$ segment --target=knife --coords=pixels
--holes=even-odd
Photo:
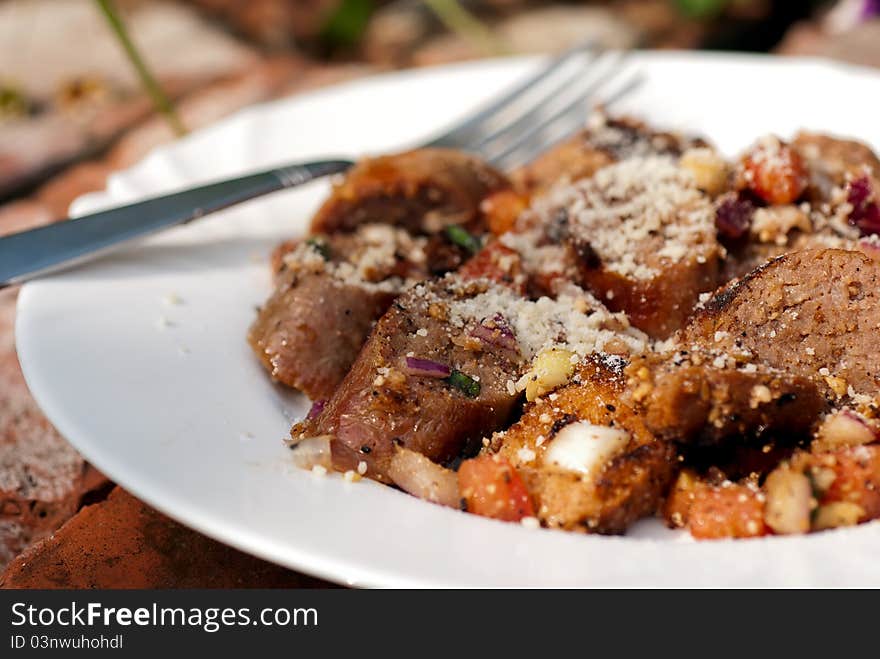
[[[0,238],[0,288],[104,254],[136,240],[174,226],[181,225],[230,206],[277,191],[298,186],[316,179],[348,170],[354,163],[346,160],[325,160],[279,167],[233,179],[216,182],[89,215],[44,226]]]

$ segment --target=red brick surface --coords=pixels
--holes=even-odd
[[[209,539],[170,520],[117,487],[105,501],[84,508],[51,536],[17,557],[0,578],[0,588],[72,588],[76,589],[137,588],[290,588],[323,586],[327,584],[268,563]]]
[[[76,514],[84,497],[103,486],[104,477],[88,466],[43,416],[27,390],[14,349],[15,289],[0,291],[0,569],[32,543],[40,541],[75,515],[70,528],[57,537],[37,544],[32,550],[43,563],[16,561],[15,575],[46,587],[77,587],[85,584],[86,573],[56,569],[41,582],[36,566],[63,560],[71,566],[73,546],[86,555],[104,555],[109,563],[120,564],[119,578],[146,563],[128,563],[126,551],[136,548],[126,541],[112,547],[85,546],[94,537],[86,531],[92,518],[105,522],[112,515],[114,533],[136,539],[140,532],[135,523],[151,524],[163,530],[168,540],[165,544],[143,545],[130,559],[140,561],[147,546],[155,553],[149,560],[163,568],[152,581],[115,582],[104,580],[116,573],[87,573],[94,585],[167,587],[240,585],[250,571],[257,586],[292,586],[318,583],[229,550],[159,516],[123,493],[115,496],[114,502],[105,509],[92,507]],[[163,119],[151,118],[125,134],[103,157],[72,166],[37,190],[31,197],[0,206],[0,236],[63,218],[71,202],[79,195],[104,188],[109,173],[134,163],[155,147],[174,139]],[[246,74],[213,83],[181,100],[178,112],[192,130],[254,103],[360,75],[366,70],[360,66],[312,67],[299,58],[285,56],[266,60]],[[210,563],[180,565],[180,556],[170,551],[178,542],[205,550],[209,555],[229,563],[228,571],[217,573]],[[119,512],[140,511],[128,518]]]
[[[101,479],[88,472],[85,463],[75,450],[59,435],[42,414],[28,392],[14,351],[13,330],[16,290],[0,291],[0,566],[4,565],[26,547],[50,533],[75,513],[83,496],[90,488],[99,487]]]

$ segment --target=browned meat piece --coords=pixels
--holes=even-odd
[[[875,397],[880,387],[880,353],[878,349],[880,265],[860,252],[830,249],[795,252],[777,258],[721,290],[709,300],[682,334],[682,345],[704,346],[720,353],[749,355],[754,362],[817,381],[827,396],[840,400],[854,393]]]
[[[508,430],[493,437],[488,450],[500,453],[519,470],[536,505],[538,518],[547,526],[601,533],[623,533],[632,522],[656,511],[675,474],[677,462],[673,445],[655,439],[640,416],[622,397],[626,384],[623,359],[596,355],[582,363],[579,369],[580,379],[529,406],[521,419]]]
[[[296,249],[296,247],[303,241],[300,239],[289,239],[277,245],[270,255],[270,270],[275,277],[282,274],[285,270],[285,257]]]
[[[363,225],[356,233],[312,238],[281,254],[275,291],[260,311],[249,332],[248,340],[274,380],[301,390],[314,400],[329,398],[354,361],[374,324],[396,297],[407,278],[425,278],[428,274],[427,240],[423,238],[412,238],[404,231],[381,225]]]
[[[583,131],[558,144],[512,174],[518,186],[537,194],[544,192],[561,181],[576,181],[591,176],[600,169],[614,162],[614,157],[606,151],[591,144],[589,131]]]
[[[584,285],[605,301],[610,310],[625,312],[633,325],[644,331],[653,338],[666,338],[685,324],[699,298],[699,293],[715,289],[718,264],[715,256],[707,257],[690,254],[679,262],[663,267],[663,272],[646,279],[631,278],[601,267],[585,269]],[[700,258],[707,258],[705,262],[700,262]]]
[[[738,369],[735,365],[713,364],[713,357],[685,351],[667,359],[645,358],[636,360],[627,368],[628,390],[625,396],[643,416],[646,425],[659,439],[704,447],[714,447],[731,443],[740,445],[775,440],[788,440],[788,444],[808,438],[826,407],[826,403],[818,387],[812,379],[754,365]]]
[[[728,248],[727,255],[722,264],[719,276],[719,283],[724,284],[745,276],[756,268],[760,267],[772,259],[791,251],[790,247],[749,241],[732,248]]]
[[[374,222],[399,226],[417,234],[435,234],[452,224],[461,226],[478,233],[483,233],[483,220],[480,210],[481,201],[492,192],[509,187],[509,183],[503,175],[480,160],[462,152],[444,149],[424,149],[393,155],[365,159],[356,164],[334,188],[331,196],[322,206],[312,220],[311,233],[334,233],[340,231],[352,231],[359,225]]]
[[[722,266],[721,282],[728,282],[732,279],[742,277],[774,258],[790,252],[833,248],[853,251],[860,250],[875,259],[880,252],[874,239],[857,240],[858,231],[854,228],[832,223],[826,218],[815,216],[817,225],[812,225],[806,213],[793,206],[771,207],[756,209],[747,241],[728,248],[727,255]]]
[[[387,465],[395,443],[441,463],[458,455],[470,440],[477,440],[504,425],[523,389],[529,399],[566,382],[579,358],[598,350],[630,354],[645,350],[646,338],[582,291],[536,301],[524,299],[508,288],[485,279],[469,280],[451,275],[441,280],[417,286],[403,294],[380,320],[352,368],[320,415],[293,428],[293,438],[332,435],[334,467],[345,471],[365,462],[369,475],[381,480],[387,478]]]
[[[462,317],[459,304],[481,296],[488,302],[498,292],[486,281],[463,283],[449,277],[405,292],[381,319],[344,380],[319,416],[293,427],[292,436],[332,435],[333,466],[342,471],[356,469],[361,461],[366,464],[368,477],[388,481],[387,470],[396,444],[442,463],[458,455],[467,443],[499,428],[507,419],[518,396],[509,392],[506,381],[518,379],[523,359],[515,346],[493,345],[470,335],[473,328],[483,317]],[[483,307],[491,319],[492,307]]]
[[[396,292],[384,290],[367,290],[358,284],[347,285],[330,276],[320,273],[297,274],[289,272],[263,307],[250,330],[248,339],[274,380],[302,391],[312,399],[326,399],[331,395],[354,361],[374,323],[385,311],[396,296]]]
[[[513,174],[514,180],[520,187],[533,193],[542,193],[560,181],[575,181],[592,176],[598,170],[612,163],[629,158],[651,155],[664,155],[679,156],[688,148],[705,145],[705,141],[675,134],[653,131],[643,123],[633,118],[611,118],[598,113],[591,118],[589,127],[574,136],[558,144]]]
[[[809,181],[807,193],[811,201],[833,201],[834,189],[844,187],[848,178],[857,178],[866,174],[880,180],[880,161],[869,147],[857,141],[837,138],[831,136],[806,132],[800,132],[793,141],[792,145],[806,165]]]
[[[655,338],[665,338],[684,325],[701,293],[716,288],[722,247],[717,242],[712,201],[695,186],[694,178],[671,158],[651,156],[644,158],[634,158],[603,168],[592,177],[572,186],[560,187],[537,201],[521,219],[517,232],[504,235],[501,240],[522,254],[526,271],[533,276],[555,276],[576,281],[593,292],[610,310],[626,312],[632,324]]]

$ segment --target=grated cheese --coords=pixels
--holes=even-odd
[[[632,158],[601,168],[593,177],[555,188],[545,196],[536,200],[530,213],[548,223],[562,211],[567,213],[569,230],[574,238],[590,245],[606,268],[623,276],[636,279],[650,279],[658,275],[662,268],[688,257],[707,259],[718,254],[719,249],[715,240],[714,212],[710,199],[696,187],[693,177],[679,166],[672,157],[652,155]]]

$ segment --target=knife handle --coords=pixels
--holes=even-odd
[[[330,160],[290,165],[197,187],[77,218],[40,227],[0,238],[0,288],[103,254],[137,239],[196,219],[225,208],[280,190],[298,186],[322,177],[346,171],[354,163],[344,160]]]

